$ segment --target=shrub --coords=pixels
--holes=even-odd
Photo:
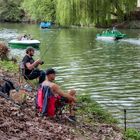
[[[8,58],[8,54],[9,50],[5,43],[1,42],[0,43],[0,59],[2,60],[6,60]]]

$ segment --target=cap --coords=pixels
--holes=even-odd
[[[57,73],[56,72],[54,69],[50,68],[46,70],[46,75],[53,74]]]

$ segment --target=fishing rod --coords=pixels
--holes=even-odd
[[[50,48],[50,47],[54,42],[55,43],[56,40],[58,36],[58,34],[57,34],[51,39],[53,42],[53,43],[51,42],[48,44],[44,52],[41,56],[40,59],[42,60],[43,59],[45,55],[48,51]]]

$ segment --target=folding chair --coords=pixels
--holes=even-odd
[[[37,85],[36,87],[35,85],[36,82],[37,84],[37,79],[36,77],[35,82],[35,83],[33,83],[30,81],[34,81],[34,80],[30,80],[25,74],[25,67],[22,61],[21,63],[20,61],[19,66],[19,83],[22,84],[25,82],[31,86],[32,88],[32,89],[36,90],[37,89]]]

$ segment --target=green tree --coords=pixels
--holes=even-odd
[[[40,21],[44,20],[47,21],[52,21],[61,25],[65,26],[74,25],[78,25],[82,26],[86,25],[87,26],[91,24],[100,25],[109,25],[114,19],[120,22],[126,20],[126,15],[129,15],[130,12],[136,8],[137,4],[137,0],[88,0],[24,0],[23,5],[24,8],[29,17],[35,20]]]
[[[20,21],[24,14],[24,12],[21,8],[20,5],[22,1],[23,0],[0,0],[0,20],[3,21],[10,21],[14,22],[13,21],[15,22]]]
[[[116,19],[120,21],[123,21],[126,13],[128,13],[136,8],[137,0],[131,0],[133,1],[127,0],[64,0],[66,1],[60,0],[56,0],[56,18],[57,22],[63,25],[75,24],[82,25],[89,25],[94,23],[95,24],[106,25],[110,23],[112,19]]]
[[[28,15],[30,17],[38,21],[55,21],[55,0],[24,0],[23,4],[22,5],[22,6]]]

